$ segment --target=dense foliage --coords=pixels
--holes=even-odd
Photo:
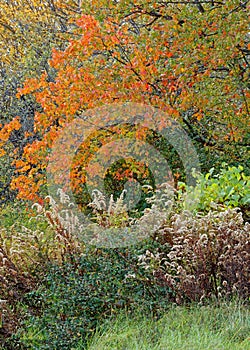
[[[104,104],[130,101],[148,104],[158,108],[181,121],[200,148],[202,157],[206,157],[206,150],[212,152],[215,164],[218,168],[218,156],[234,162],[247,161],[247,149],[249,142],[248,72],[249,42],[246,5],[238,1],[195,3],[169,3],[142,1],[137,2],[103,2],[97,6],[96,2],[85,3],[85,13],[75,21],[76,26],[65,51],[54,49],[49,65],[57,73],[53,77],[45,70],[40,77],[26,80],[22,89],[19,89],[18,96],[22,98],[29,94],[33,95],[42,108],[35,111],[34,127],[31,133],[36,137],[23,148],[22,155],[18,154],[15,164],[16,174],[12,181],[12,188],[18,190],[19,197],[34,200],[38,199],[40,189],[45,185],[45,171],[51,146],[62,128],[81,111]],[[98,126],[98,118],[89,121]],[[14,127],[10,124],[10,134]]]
[[[76,259],[73,264],[66,264],[62,267],[54,266],[50,268],[43,286],[38,291],[28,294],[25,299],[26,303],[33,308],[42,308],[41,315],[32,317],[28,320],[33,324],[32,334],[21,334],[24,344],[41,349],[68,349],[76,344],[81,339],[83,340],[93,332],[96,326],[106,318],[116,314],[121,309],[135,310],[141,309],[145,313],[158,312],[168,304],[168,287],[157,287],[150,281],[145,273],[141,274],[135,279],[130,280],[129,275],[134,275],[136,263],[132,252],[120,251],[93,251],[87,251],[80,259]],[[141,269],[137,268],[139,274]]]
[[[173,305],[195,304],[204,305],[215,299],[217,305],[235,298],[247,305],[249,301],[249,230],[250,200],[249,145],[249,68],[250,44],[248,17],[249,1],[160,1],[140,0],[109,1],[105,0],[89,1],[54,0],[0,1],[0,255],[0,345],[5,349],[54,349],[85,348],[98,327],[107,319],[115,319],[122,310],[130,314],[142,312],[152,319],[160,318]],[[70,186],[76,199],[79,212],[75,211],[70,199],[62,189],[66,185],[61,171],[68,166],[67,153],[71,146],[63,142],[64,156],[54,169],[56,184],[59,188],[60,202],[51,195],[48,178],[49,167],[53,162],[53,148],[65,130],[74,132],[73,121],[84,121],[91,132],[74,153],[70,167]],[[126,140],[140,142],[151,147],[155,160],[160,154],[168,163],[169,182],[158,186],[172,191],[172,197],[160,191],[148,162],[125,156],[113,164],[101,163],[96,155],[103,148],[103,159],[117,150],[104,147],[117,141],[126,145]],[[98,234],[89,241],[83,236],[87,228],[77,215],[83,213],[102,231],[113,227],[119,232],[137,222],[141,242],[121,248],[101,248]],[[168,115],[173,126],[180,125],[185,132],[183,152],[188,148],[186,141],[191,140],[199,157],[201,173],[193,173],[196,184],[187,183],[187,170],[193,164],[184,164],[182,154],[160,133],[169,123]],[[118,105],[129,109],[132,103],[154,112],[139,117],[145,120],[160,115],[156,129],[127,120],[121,112],[117,118]],[[125,183],[135,181],[140,184],[141,196],[136,206],[130,210],[126,207]],[[86,185],[88,175],[93,178],[100,173],[104,174],[105,195],[97,188],[90,194]],[[245,327],[237,338],[237,345],[245,347]],[[154,223],[154,230],[146,235],[149,219]],[[145,148],[138,148],[144,158],[150,158]],[[163,203],[170,208],[168,212],[163,211]],[[116,348],[123,346],[115,340]]]
[[[235,208],[240,208],[243,213],[244,219],[249,221],[250,217],[250,176],[246,174],[244,168],[240,165],[237,167],[233,166],[231,167],[224,163],[222,163],[220,172],[216,174],[214,168],[211,168],[207,174],[196,174],[197,182],[196,187],[190,186],[186,186],[185,183],[179,182],[179,187],[182,199],[184,200],[184,208],[193,207],[194,210],[198,211],[207,212],[212,208],[216,209]],[[185,194],[182,192],[185,188]],[[197,202],[196,198],[199,198]]]

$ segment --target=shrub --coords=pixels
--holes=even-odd
[[[76,249],[81,245],[71,238],[71,252],[69,249],[69,243],[67,240],[67,233],[61,226],[57,225],[57,230],[54,230],[56,223],[56,218],[52,212],[44,209],[43,215],[32,215],[28,214],[24,205],[17,203],[11,207],[6,207],[1,209],[0,218],[3,218],[0,229],[0,266],[2,290],[1,297],[3,292],[8,290],[12,293],[9,288],[12,283],[17,284],[17,279],[21,279],[26,276],[27,281],[36,275],[36,278],[48,262],[56,261],[61,262],[65,259],[67,253],[80,252]]]
[[[11,335],[15,330],[22,318],[26,316],[26,309],[22,307],[25,294],[31,291],[36,287],[37,283],[43,279],[44,273],[49,262],[56,261],[60,263],[74,253],[83,247],[72,237],[69,243],[67,234],[58,223],[57,230],[54,230],[56,218],[51,211],[44,209],[44,215],[35,215],[31,216],[24,203],[17,201],[9,205],[2,206],[0,210],[0,299],[7,301],[2,306],[5,316],[0,328],[0,344],[2,336],[5,338]]]
[[[136,309],[141,309],[150,312],[158,313],[168,305],[168,286],[161,286],[153,283],[153,277],[136,264],[137,257],[134,249],[99,249],[89,248],[83,256],[75,258],[74,262],[65,263],[61,266],[53,264],[49,269],[43,284],[37,291],[27,294],[26,302],[32,309],[37,305],[42,308],[41,316],[32,316],[27,320],[23,330],[13,338],[12,342],[19,346],[23,344],[32,348],[47,349],[68,349],[73,348],[80,338],[84,339],[95,330],[96,325],[106,318],[116,314],[121,309],[126,309],[131,312]],[[138,250],[145,251],[146,248],[141,246]]]
[[[211,168],[207,174],[196,174],[197,184],[195,188],[191,187],[186,187],[185,183],[179,183],[179,188],[186,188],[186,204],[184,200],[184,206],[193,202],[196,210],[206,212],[213,208],[223,207],[226,208],[234,208],[238,207],[242,210],[244,217],[249,219],[250,211],[249,212],[250,204],[250,176],[245,175],[244,168],[240,165],[237,167],[233,166],[231,167],[224,163],[223,162],[221,170],[218,174],[214,174],[214,168]]]
[[[223,212],[218,212],[210,211],[206,216],[195,215],[188,212],[173,215],[169,223],[159,231],[156,237],[163,245],[171,246],[171,250],[167,254],[159,250],[157,254],[152,251],[148,251],[143,255],[139,257],[139,264],[152,271],[161,286],[166,286],[175,291],[174,298],[176,302],[181,303],[185,301],[199,301],[215,297],[218,301],[222,298],[230,298],[235,295],[241,298],[245,299],[249,296],[250,290],[250,268],[249,264],[250,254],[250,242],[249,238],[250,224],[243,222],[242,214],[235,209],[229,209]]]

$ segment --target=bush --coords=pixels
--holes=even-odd
[[[45,265],[52,261],[63,261],[65,252],[68,251],[64,239],[63,232],[59,232],[52,229],[45,216],[34,216],[27,212],[25,205],[19,202],[15,202],[12,206],[6,206],[1,208],[0,215],[1,222],[0,231],[0,272],[2,277],[0,281],[1,285],[1,297],[9,297],[13,296],[13,292],[12,287],[25,279],[27,283],[34,277],[38,277]],[[46,214],[49,215],[50,211],[46,211]]]
[[[57,230],[52,229],[55,218],[51,217],[52,223],[48,223],[45,216],[31,216],[31,208],[27,211],[27,206],[20,201],[16,201],[9,205],[4,205],[0,209],[0,299],[5,301],[3,305],[0,305],[0,312],[4,313],[4,317],[0,329],[0,343],[5,338],[9,337],[15,330],[27,313],[26,306],[24,302],[24,295],[36,288],[38,282],[42,280],[44,276],[45,268],[49,262],[54,261],[60,263],[66,259],[65,252],[73,254],[81,246],[75,239],[67,240],[66,233],[61,230],[59,225],[57,225]],[[45,211],[49,217],[51,211]]]
[[[223,212],[215,212],[211,211],[205,216],[193,215],[189,212],[172,216],[170,223],[165,225],[158,233],[156,237],[163,245],[171,246],[170,253],[147,251],[145,255],[140,256],[139,261],[139,265],[151,270],[161,286],[166,286],[175,291],[174,298],[177,303],[182,303],[186,301],[201,301],[204,299],[210,299],[214,297],[218,300],[235,296],[245,299],[249,297],[250,291],[250,268],[249,264],[250,254],[250,243],[249,238],[250,224],[243,222],[242,214],[235,209],[230,209]]]
[[[136,265],[137,257],[134,249],[97,249],[91,248],[83,256],[76,258],[74,262],[65,263],[61,266],[57,265],[51,265],[43,285],[35,292],[27,294],[25,301],[30,308],[42,308],[40,316],[30,316],[26,322],[22,331],[12,338],[12,343],[18,348],[21,344],[34,349],[69,349],[74,347],[80,339],[84,339],[95,330],[96,325],[106,318],[116,314],[121,309],[131,311],[141,309],[145,312],[158,314],[162,310],[166,308],[168,304],[169,287],[155,284],[151,275]],[[137,247],[138,251],[146,249]]]
[[[238,167],[233,166],[231,167],[224,163],[223,162],[221,170],[218,174],[214,174],[214,168],[211,168],[207,174],[196,174],[197,184],[195,188],[191,187],[186,187],[184,183],[179,183],[179,187],[186,189],[186,202],[184,202],[184,206],[193,202],[196,210],[206,212],[213,208],[223,207],[226,208],[234,208],[239,207],[242,211],[245,219],[249,219],[250,211],[250,176],[245,175],[243,167],[239,165]]]

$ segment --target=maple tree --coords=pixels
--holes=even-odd
[[[12,181],[12,188],[18,190],[18,197],[33,200],[39,200],[39,191],[46,183],[45,174],[51,148],[63,127],[83,111],[107,104],[130,101],[151,105],[163,111],[181,122],[194,140],[210,150],[227,153],[237,161],[243,159],[241,153],[246,152],[249,138],[249,102],[248,79],[249,39],[247,13],[248,2],[234,1],[142,1],[91,1],[84,4],[84,14],[76,20],[77,26],[65,50],[53,49],[50,67],[56,71],[55,77],[51,80],[45,70],[39,78],[29,78],[18,92],[18,97],[32,94],[43,109],[35,112],[33,134],[38,135],[36,139],[24,147],[22,157],[15,160],[16,174]],[[99,120],[90,120],[97,125]]]
[[[17,113],[22,113],[22,119],[26,109],[32,105],[32,99],[24,98],[18,101],[15,96],[17,88],[21,86],[24,80],[29,77],[39,76],[45,69],[50,77],[52,73],[47,62],[50,57],[52,47],[64,49],[73,24],[68,24],[69,18],[81,12],[81,10],[78,3],[70,0],[60,1],[50,1],[30,0],[6,1],[0,0],[0,12],[1,16],[0,25],[0,53],[1,57],[0,68],[0,122],[7,122],[16,117]],[[26,101],[30,102],[25,104]]]
[[[32,134],[33,126],[34,111],[38,107],[33,96],[24,96],[20,99],[16,99],[16,89],[21,86],[25,79],[32,76],[39,76],[44,69],[50,76],[54,75],[47,62],[50,57],[52,47],[63,49],[66,43],[73,24],[68,23],[69,18],[76,15],[81,12],[80,2],[68,0],[60,1],[21,0],[13,1],[8,1],[0,0],[0,53],[1,57],[0,68],[0,123],[6,124],[19,115],[20,117],[21,128],[12,133],[5,148],[6,151],[4,156],[1,160],[0,169],[0,203],[8,198],[13,198],[13,193],[9,189],[10,180],[13,175],[13,168],[11,165],[13,149],[18,148],[20,155],[24,146],[34,138]]]

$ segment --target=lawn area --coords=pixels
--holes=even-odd
[[[87,348],[89,350],[111,350],[115,349],[120,350],[183,350],[220,350],[245,350],[250,349],[250,314],[248,308],[236,303],[232,303],[219,306],[196,306],[187,307],[181,306],[171,307],[164,317],[156,321],[151,318],[146,318],[142,316],[130,317],[122,313],[114,322],[109,322],[100,328],[91,340]],[[82,349],[80,345],[75,349]]]

